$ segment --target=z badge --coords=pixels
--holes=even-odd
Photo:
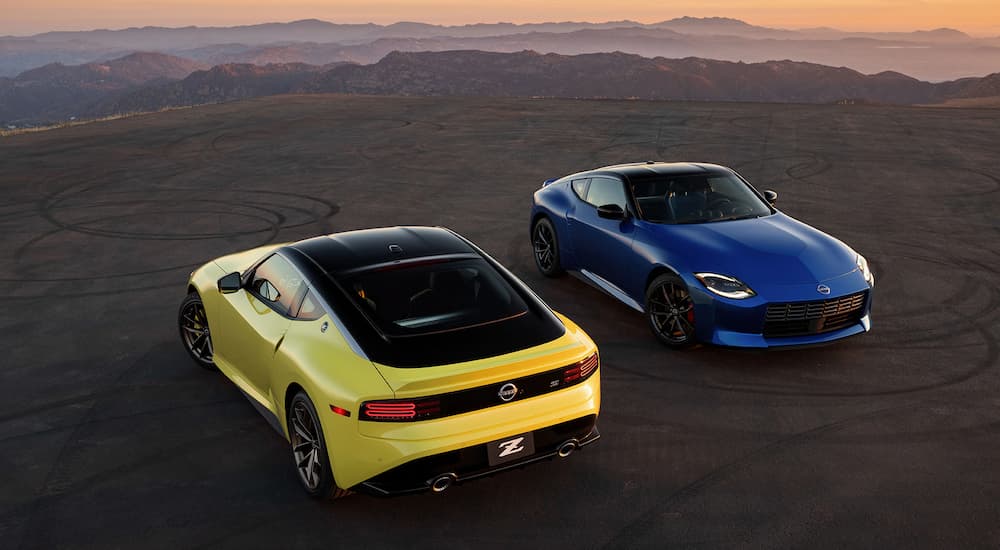
[[[534,454],[534,450],[533,434],[529,432],[502,440],[493,442],[487,444],[488,451],[489,463],[492,466],[514,460],[527,457]]]

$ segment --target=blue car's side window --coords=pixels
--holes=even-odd
[[[573,180],[571,184],[573,190],[576,195],[582,200],[586,200],[587,192],[590,180],[586,178],[582,179]]]
[[[627,199],[622,181],[605,178],[592,178],[586,198],[587,202],[597,207],[609,205],[618,205],[623,211],[627,209]]]

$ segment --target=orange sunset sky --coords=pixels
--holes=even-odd
[[[603,21],[628,19],[649,23],[681,16],[722,16],[742,19],[757,25],[788,28],[828,26],[855,31],[898,31],[951,27],[976,35],[1000,36],[1000,0],[710,0],[700,1],[678,0],[548,0],[249,0],[0,0],[0,34],[24,35],[52,30],[74,30],[138,26],[233,25],[312,18],[345,23],[413,21],[446,24],[461,24],[479,22]]]

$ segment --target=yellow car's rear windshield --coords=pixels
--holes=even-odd
[[[405,231],[390,236],[405,252],[396,254],[390,246],[385,253],[377,252],[379,243],[322,237],[283,250],[357,343],[365,355],[374,362],[395,367],[424,367],[470,361],[505,354],[550,342],[565,334],[565,327],[552,311],[520,281],[495,261],[441,230],[422,229],[418,238],[407,242]],[[447,239],[446,246],[433,242],[435,237]]]
[[[528,307],[514,289],[484,260],[468,258],[430,258],[425,260],[383,266],[352,274],[341,279],[341,285],[365,314],[388,336],[397,337],[424,335],[458,330],[511,320],[528,313]]]

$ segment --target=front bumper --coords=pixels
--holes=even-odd
[[[815,334],[781,337],[766,337],[760,333],[748,333],[719,329],[712,331],[711,343],[722,346],[748,348],[775,348],[816,346],[834,342],[841,339],[869,331],[871,326],[870,314],[866,314],[856,323],[844,328],[832,331]]]
[[[594,442],[601,437],[596,425],[597,415],[589,415],[534,431],[535,453],[523,459],[490,467],[488,463],[486,444],[476,445],[418,459],[405,463],[355,486],[352,490],[378,496],[391,496],[423,492],[429,490],[435,478],[448,474],[458,484],[512,469],[519,468],[544,460],[550,460],[560,455],[560,449],[570,442],[576,448],[581,448]]]
[[[819,296],[815,284],[780,286],[762,286],[755,297],[743,300],[734,300],[715,296],[702,288],[689,283],[695,303],[695,315],[698,340],[704,342],[727,347],[758,348],[793,347],[821,345],[866,332],[871,329],[871,313],[873,290],[860,274],[853,274],[824,282],[832,290],[829,295]],[[779,330],[767,331],[768,305],[831,302],[842,300],[866,292],[862,307],[851,314],[853,321],[848,323],[840,322],[831,330],[822,328],[822,323],[813,323],[814,330],[783,332]],[[807,319],[800,321],[807,327]]]

